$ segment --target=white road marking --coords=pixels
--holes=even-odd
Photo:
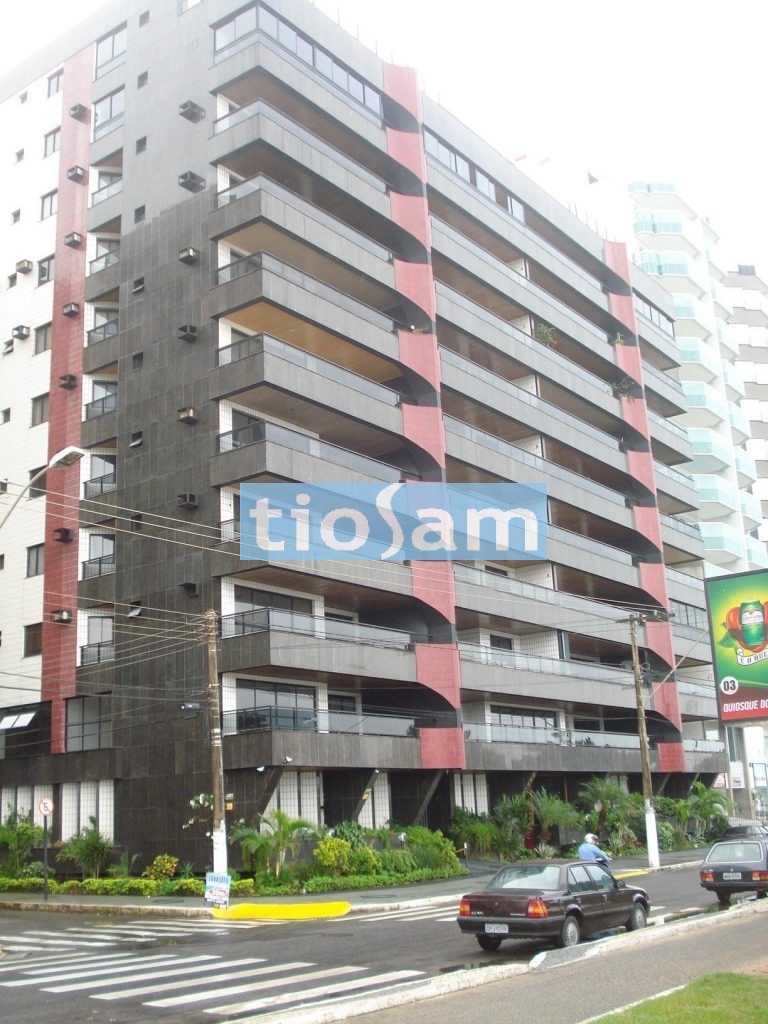
[[[111,1000],[147,995],[169,990],[176,991],[183,988],[192,988],[201,984],[200,978],[182,980],[176,979],[170,982],[152,986],[146,986],[95,995],[94,999]],[[291,963],[279,964],[239,971],[216,972],[215,977],[217,983],[222,981],[235,980],[247,977],[259,977],[265,975],[283,972],[288,970],[314,966],[304,962],[293,962]],[[264,960],[243,960],[226,962],[226,967],[232,967],[248,963],[258,963],[263,964]]]

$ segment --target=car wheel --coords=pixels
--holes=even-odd
[[[647,912],[642,903],[635,903],[633,907],[627,922],[626,927],[628,931],[633,931],[641,929],[645,927],[647,920]]]
[[[759,899],[763,899],[767,897],[768,897],[768,892],[764,891],[758,891],[756,894],[756,898]]]
[[[730,907],[732,893],[728,890],[724,890],[717,893],[718,904],[722,907]]]
[[[498,937],[481,934],[476,936],[477,941],[482,950],[489,952],[495,952],[500,948],[502,940]]]
[[[581,927],[577,918],[570,913],[566,918],[562,926],[559,938],[559,945],[564,948],[574,946],[579,943],[581,936]]]

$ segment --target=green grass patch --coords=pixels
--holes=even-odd
[[[728,973],[719,973],[702,977],[680,991],[658,999],[653,999],[626,1011],[608,1016],[604,1020],[620,1024],[723,1024],[765,1024],[768,1001],[768,977]]]

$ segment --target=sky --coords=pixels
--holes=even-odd
[[[727,264],[752,263],[768,279],[768,206],[763,198],[768,160],[768,76],[765,69],[768,5],[756,0],[644,0],[637,4],[619,0],[471,0],[315,0],[315,4],[386,59],[418,68],[424,90],[511,159],[576,161],[597,176],[672,180],[719,233]],[[60,0],[28,0],[3,12],[0,65],[8,68],[74,24],[73,9],[79,18],[104,5],[107,0],[80,0],[73,7]]]

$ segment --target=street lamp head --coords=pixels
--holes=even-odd
[[[48,469],[70,466],[77,462],[87,454],[85,450],[75,446],[68,446],[63,449],[52,456],[48,464]]]

